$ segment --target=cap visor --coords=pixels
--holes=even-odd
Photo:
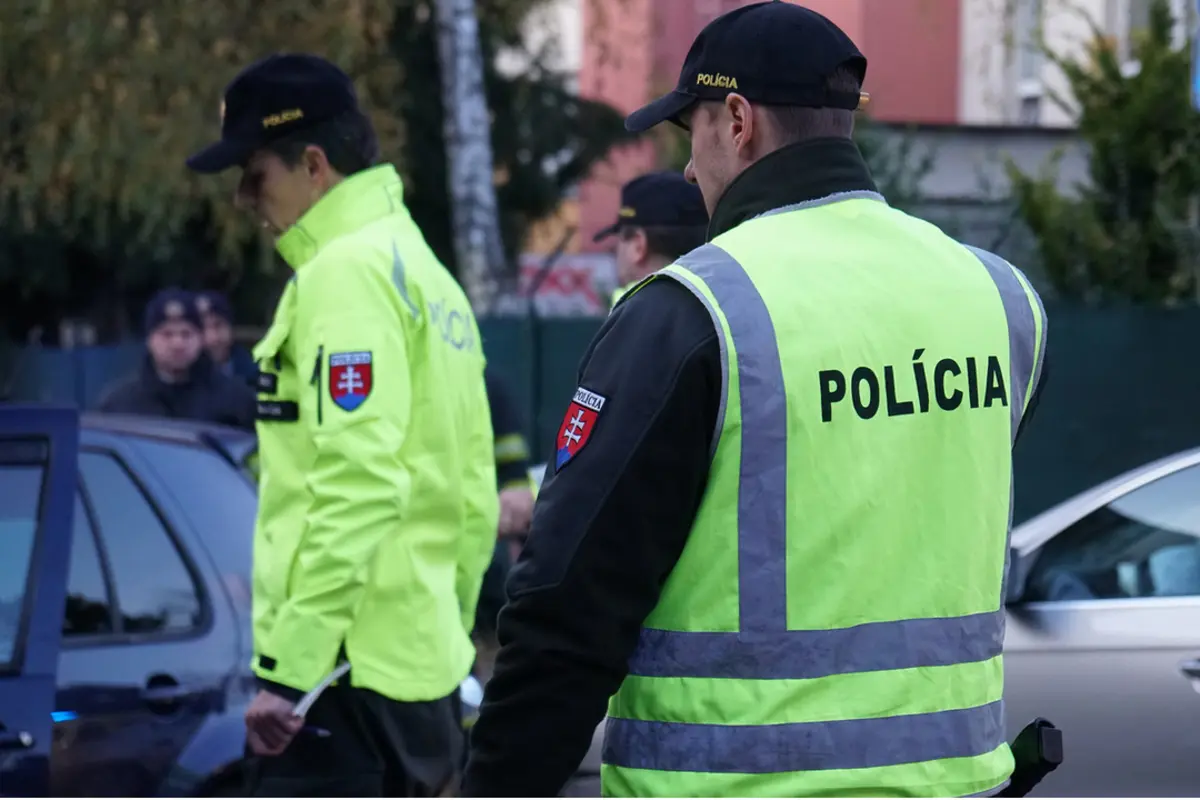
[[[601,230],[594,235],[593,242],[599,242],[616,233],[620,227],[620,223],[617,222]]]
[[[195,172],[207,174],[218,173],[230,168],[241,165],[249,156],[248,148],[227,140],[221,140],[194,154],[186,160],[186,165]]]
[[[625,120],[625,130],[636,133],[643,132],[665,121],[672,120],[699,100],[695,96],[677,91],[672,92],[633,112]]]

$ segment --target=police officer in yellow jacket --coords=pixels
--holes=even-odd
[[[478,327],[462,290],[434,256],[404,206],[402,184],[392,165],[379,164],[376,138],[348,77],[333,64],[309,55],[266,57],[240,73],[225,91],[221,140],[188,160],[190,168],[206,174],[241,167],[237,202],[277,237],[277,250],[295,271],[278,304],[273,323],[253,353],[259,366],[260,502],[254,542],[254,665],[262,687],[246,715],[249,745],[259,756],[248,792],[259,795],[434,795],[452,786],[463,756],[457,690],[475,655],[470,639],[480,584],[495,542],[498,514],[493,446]],[[350,674],[322,695],[303,720],[293,713],[294,703],[345,660]]]
[[[704,243],[708,216],[700,190],[677,172],[659,171],[636,177],[621,188],[621,203],[616,221],[596,234],[593,241],[600,242],[616,234],[617,238],[615,253],[618,286],[611,295],[614,307],[623,294],[644,278]]]
[[[867,62],[844,33],[823,17],[795,3],[748,4],[711,22],[692,44],[675,91],[626,119],[632,131],[670,120],[690,130],[692,159],[685,173],[698,182],[710,211],[709,241],[625,294],[585,354],[578,387],[560,429],[553,472],[539,494],[531,536],[509,583],[510,602],[499,616],[500,654],[476,725],[463,789],[468,796],[552,796],[575,769],[605,711],[602,788],[608,796],[940,796],[996,793],[1013,770],[1002,707],[1003,587],[1011,509],[1013,442],[1032,404],[1044,358],[1046,322],[1039,298],[1023,274],[998,256],[957,243],[930,224],[888,207],[850,137]]]

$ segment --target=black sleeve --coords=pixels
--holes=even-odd
[[[516,400],[506,380],[490,366],[485,371],[485,381],[493,429],[496,466],[499,487],[517,484],[525,485],[529,483],[530,452],[523,428],[523,420]]]
[[[222,375],[222,390],[225,396],[225,401],[228,405],[229,422],[233,425],[254,433],[257,414],[257,391],[249,385],[233,377]]]
[[[1034,415],[1043,392],[1043,388],[1048,380],[1050,363],[1048,346],[1042,356],[1043,360],[1039,383],[1035,386],[1034,391],[1018,424],[1017,434],[1014,438],[1014,446],[1026,428],[1029,421]]]
[[[583,447],[544,483],[534,512],[531,536],[508,582],[510,601],[499,617],[498,637],[502,646],[472,738],[471,756],[463,786],[464,796],[555,796],[577,769],[606,710],[607,700],[621,685],[643,621],[657,603],[662,586],[681,554],[704,489],[722,388],[717,335],[705,308],[683,287],[665,278],[643,287],[612,314],[589,347],[580,370],[580,387],[604,399]]]

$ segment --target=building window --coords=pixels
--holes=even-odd
[[[1041,35],[1041,25],[1043,9],[1043,0],[1017,0],[1014,19],[1017,69],[1017,77],[1019,82],[1023,83],[1036,81],[1040,82],[1043,62]]]
[[[1139,35],[1143,34],[1149,27],[1152,7],[1155,0],[1121,0],[1124,4],[1123,27],[1121,38],[1122,71],[1127,76],[1136,75],[1141,66],[1134,57],[1135,44]],[[1180,49],[1186,45],[1188,32],[1191,28],[1189,0],[1169,0],[1170,10],[1175,23],[1173,33],[1173,45]]]
[[[1042,31],[1043,0],[1016,0],[1013,10],[1013,35],[1012,42],[1015,52],[1015,85],[1013,115],[1016,123],[1022,125],[1037,125],[1040,121],[1040,107],[1044,89],[1042,77],[1044,56],[1043,52]]]
[[[1025,96],[1020,99],[1018,115],[1018,124],[1025,126],[1038,126],[1041,122],[1041,102],[1042,98],[1039,94],[1038,96]]]

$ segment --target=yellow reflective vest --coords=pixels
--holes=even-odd
[[[708,484],[684,551],[645,624],[626,679],[611,703],[605,738],[604,795],[676,797],[959,796],[993,792],[1006,783],[1013,768],[1003,713],[1004,588],[1011,508],[1012,444],[1039,377],[1045,345],[1045,314],[1028,279],[1001,258],[963,246],[930,225],[891,208],[875,192],[857,192],[753,217],[648,279],[678,281],[705,304],[721,339],[724,393]]]
[[[393,167],[384,164],[349,177],[334,188],[280,238],[277,249],[296,271],[279,303],[273,323],[253,353],[259,365],[260,498],[254,545],[254,670],[265,679],[303,691],[311,690],[342,656],[351,661],[351,683],[402,701],[432,700],[450,694],[467,674],[475,654],[469,637],[482,577],[493,552],[498,518],[493,442],[479,330],[464,293],[429,249],[405,207],[401,182]]]

